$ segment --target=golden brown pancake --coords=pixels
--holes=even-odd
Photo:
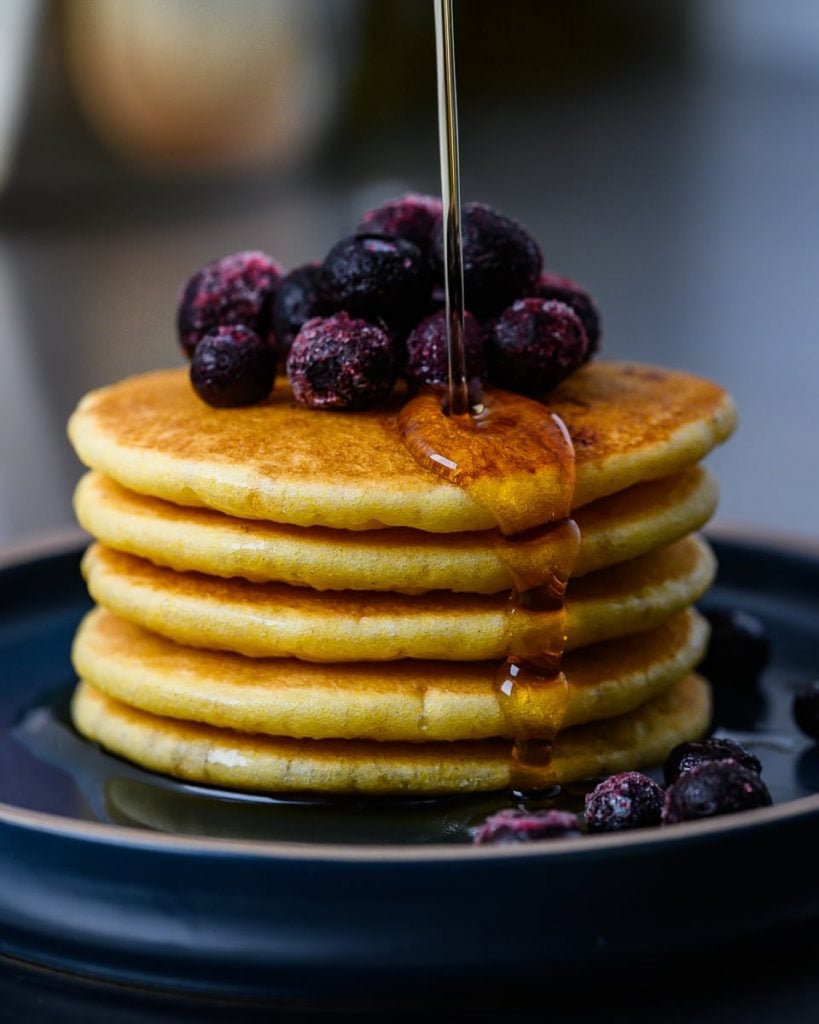
[[[150,770],[165,773],[190,782],[250,791],[275,792],[399,793],[432,794],[506,789],[510,783],[510,744],[505,740],[445,743],[380,743],[363,740],[301,740],[261,736],[156,716],[116,701],[84,682],[76,690],[71,711],[76,725],[87,738]],[[710,717],[709,686],[697,676],[688,676],[629,714],[561,732],[554,744],[551,762],[542,771],[543,788],[605,774],[635,769],[662,761],[676,744],[703,735]]]
[[[512,589],[513,581],[507,565],[499,555],[497,530],[443,535],[402,528],[362,531],[343,531],[320,527],[307,528],[230,517],[209,509],[186,508],[130,491],[98,473],[85,474],[75,493],[75,508],[80,525],[107,546],[180,571],[195,571],[223,577],[239,576],[256,582],[277,581],[324,590],[380,590],[414,594],[435,589],[489,594]],[[581,532],[581,545],[574,571],[576,577],[633,558],[680,538],[704,525],[716,509],[717,484],[702,466],[694,466],[672,477],[635,485],[627,490],[584,506],[574,514]]]
[[[353,414],[313,411],[293,404],[285,384],[278,387],[268,402],[244,408],[213,409],[195,395],[183,368],[132,378],[85,396],[69,422],[69,435],[82,461],[130,489],[181,504],[213,508],[240,518],[354,530],[396,526],[446,533],[495,528],[493,517],[464,490],[420,466],[405,448],[393,424],[401,399],[384,409]],[[715,384],[681,372],[623,363],[594,362],[576,372],[548,396],[548,407],[563,419],[575,444],[577,475],[574,505],[580,506],[648,480],[672,475],[695,463],[733,431],[736,413],[730,397]],[[556,468],[539,466],[529,482],[536,488],[554,488]]]
[[[241,731],[313,739],[339,738],[421,742],[436,740],[471,740],[512,735],[494,686],[497,662],[414,661],[320,664],[287,659],[250,659],[241,655],[184,647],[98,608],[87,615],[74,640],[73,663],[78,675],[111,697],[154,714],[200,722]],[[705,619],[691,611],[682,613],[650,632],[569,652],[562,664],[569,685],[564,727],[624,714],[689,673],[703,655],[708,631]]]
[[[509,614],[510,604],[505,595],[473,595],[437,591],[415,597],[383,592],[330,591],[320,592],[273,583],[257,584],[241,579],[222,579],[197,573],[180,573],[96,544],[87,551],[82,567],[93,600],[128,620],[186,645],[238,652],[253,657],[292,657],[314,661],[388,661],[405,658],[481,661],[504,658],[515,631],[526,628],[526,616]],[[566,599],[566,650],[652,629],[695,602],[712,582],[716,564],[708,545],[692,535],[669,546],[570,582]]]

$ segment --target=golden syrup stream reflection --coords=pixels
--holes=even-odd
[[[542,773],[550,758],[551,745],[564,719],[568,700],[567,683],[560,667],[566,637],[565,590],[575,563],[580,541],[579,531],[571,516],[575,479],[574,448],[563,422],[543,405],[526,397],[501,391],[488,391],[471,415],[445,415],[440,392],[428,391],[409,401],[398,415],[398,430],[406,446],[420,464],[462,488],[491,513],[500,530],[496,548],[514,580],[507,620],[507,657],[496,673],[495,690],[508,732],[514,737],[510,768],[511,787],[519,791],[543,788]]]

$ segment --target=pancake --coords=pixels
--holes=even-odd
[[[94,544],[84,556],[83,571],[93,600],[124,618],[186,645],[238,652],[253,657],[292,657],[317,662],[384,661],[406,658],[478,661],[502,658],[510,648],[513,630],[526,631],[528,619],[522,614],[511,615],[507,595],[475,595],[436,591],[416,597],[380,592],[318,592],[277,583],[257,584],[241,579],[221,579],[197,573],[180,573],[154,565],[149,561]],[[652,629],[697,600],[712,582],[716,565],[708,544],[693,535],[669,546],[570,582],[566,596],[566,650]]]
[[[250,659],[241,655],[183,647],[98,608],[87,615],[76,636],[72,656],[77,674],[110,697],[157,715],[191,720],[241,731],[299,738],[334,738],[421,742],[436,740],[471,740],[512,735],[494,689],[495,662],[454,663],[404,660],[399,662],[328,665],[285,659]],[[693,670],[704,652],[708,631],[704,618],[689,610],[650,632],[581,649],[566,655],[562,665],[568,684],[565,727],[627,713]]]
[[[134,377],[86,395],[71,418],[68,433],[82,461],[134,491],[186,505],[213,508],[240,518],[353,530],[399,526],[444,533],[491,529],[496,524],[487,510],[463,489],[420,466],[402,443],[393,423],[401,397],[384,409],[358,413],[316,412],[293,404],[286,384],[279,385],[268,402],[243,408],[215,409],[198,400],[183,368]],[[719,386],[685,373],[624,363],[594,362],[577,371],[548,396],[548,407],[563,419],[575,445],[577,474],[574,505],[580,506],[645,481],[672,475],[695,463],[733,431],[736,413],[730,397]],[[544,465],[529,475],[527,485],[535,490],[555,489],[555,465]]]
[[[82,682],[75,693],[71,710],[79,732],[111,751],[146,768],[191,782],[249,791],[395,794],[400,793],[427,794],[500,790],[510,785],[509,743],[505,740],[420,744],[341,740],[302,740],[261,736],[157,716],[129,707]],[[628,715],[563,731],[554,743],[551,761],[542,771],[543,788],[660,763],[676,744],[702,736],[710,719],[710,696],[707,684],[697,676],[688,676]]]
[[[409,594],[440,590],[489,594],[510,590],[514,584],[509,569],[497,552],[498,531],[438,535],[401,527],[370,531],[342,531],[319,527],[308,528],[234,518],[208,509],[185,508],[128,490],[101,474],[89,473],[80,481],[75,494],[75,510],[80,524],[107,547],[148,558],[158,565],[224,577],[238,576],[257,582],[277,581],[322,590],[381,590]],[[717,484],[702,466],[694,466],[670,478],[640,484],[576,510],[575,517],[581,532],[581,545],[573,575],[579,576],[633,558],[674,541],[703,526],[713,514],[717,500]]]

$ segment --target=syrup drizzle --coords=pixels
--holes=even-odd
[[[507,567],[514,583],[508,604],[506,658],[498,668],[493,684],[505,725],[504,733],[513,739],[510,761],[510,782],[512,790],[542,790],[553,741],[564,721],[569,689],[560,665],[566,638],[565,590],[579,549],[579,531],[571,516],[575,478],[574,446],[562,421],[540,404],[522,396],[497,391],[487,392],[480,403],[470,406],[463,334],[464,310],[463,258],[461,240],[457,107],[452,0],[435,0],[439,128],[444,223],[443,227],[449,382],[447,401],[440,392],[428,391],[411,400],[399,414],[397,426],[404,443],[419,463],[463,489],[491,514],[499,529],[497,551]]]

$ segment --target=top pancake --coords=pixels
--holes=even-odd
[[[82,461],[132,490],[184,505],[213,508],[238,517],[307,526],[315,525],[357,530],[401,526],[442,533],[488,529],[496,526],[487,510],[460,488],[419,465],[404,446],[392,422],[401,399],[376,410],[351,414],[315,411],[294,405],[286,385],[279,385],[268,402],[244,408],[215,409],[202,402],[191,388],[184,368],[137,376],[85,396],[69,422],[69,435]],[[673,474],[699,460],[732,432],[737,416],[730,396],[715,384],[684,373],[632,364],[597,362],[580,369],[548,396],[548,407],[564,420],[575,446],[577,462],[575,507],[639,483]],[[535,471],[544,488],[552,484],[553,466]]]

